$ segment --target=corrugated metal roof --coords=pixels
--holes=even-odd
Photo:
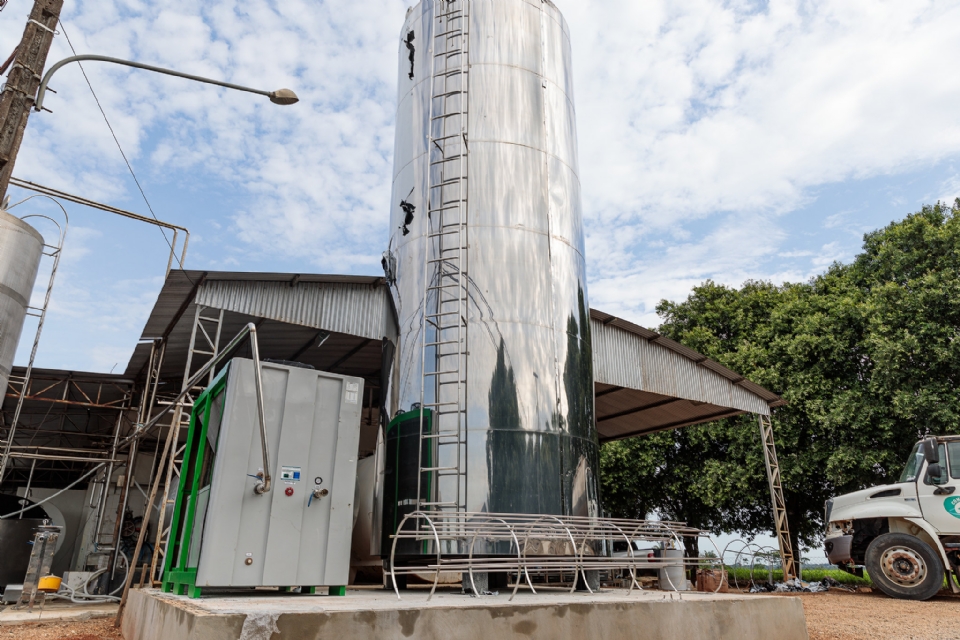
[[[601,440],[610,440],[705,422],[743,413],[769,414],[771,408],[784,405],[782,398],[690,348],[643,327],[597,310],[591,310],[597,424]]]
[[[396,335],[383,278],[364,276],[193,271],[171,271],[163,287],[141,337],[144,342],[160,337],[167,337],[167,348],[163,364],[163,376],[185,367],[192,326],[198,305],[210,308],[204,315],[216,315],[213,308],[227,311],[221,332],[224,341],[228,340],[248,322],[257,322],[263,357],[289,358],[295,356],[313,366],[331,366],[363,342],[364,348],[351,356],[351,373],[361,367],[365,375],[379,369],[379,340]],[[150,345],[143,342],[136,347],[125,374],[139,379],[149,358]],[[320,330],[332,333],[319,353],[307,346]]]
[[[224,311],[223,340],[228,340],[248,322],[257,322],[262,358],[296,359],[321,369],[364,376],[372,383],[378,378],[381,366],[381,337],[396,338],[392,309],[384,278],[360,276],[192,271],[171,271],[143,331],[143,339],[168,338],[161,377],[177,379],[185,366],[192,325],[198,305]],[[764,414],[785,402],[778,396],[689,348],[643,327],[597,310],[591,310],[598,431],[603,441],[708,421],[747,412]],[[141,343],[136,348],[125,373],[126,377],[141,379],[150,353],[150,345]],[[316,344],[319,330],[333,334],[319,348]]]
[[[287,282],[216,280],[208,278],[199,288],[195,300],[197,304],[263,318],[379,340],[384,337],[384,316],[387,306],[386,291],[382,284],[309,282],[300,281],[295,286]]]

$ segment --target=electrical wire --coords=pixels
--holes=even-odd
[[[127,167],[152,217],[158,222],[160,222],[154,211],[136,174],[121,145],[109,120],[81,63],[77,63],[106,124]],[[181,270],[185,270],[181,258],[177,254],[170,240],[167,238],[165,230],[161,227],[157,227],[161,233],[165,241],[170,248]],[[66,31],[62,20],[59,20],[59,25],[74,56],[78,55]],[[191,279],[191,285],[195,283]],[[189,276],[186,277],[190,280]]]

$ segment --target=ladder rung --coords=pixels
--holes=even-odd
[[[443,471],[458,470],[458,467],[427,467],[425,468],[420,468],[420,472],[438,472]]]
[[[437,439],[446,437],[447,438],[455,437],[459,439],[460,438],[460,434],[456,432],[450,432],[452,433],[428,434],[423,434],[421,437],[424,439]]]
[[[430,403],[426,403],[421,406],[426,407],[434,407],[447,406],[454,405],[459,406],[460,403],[455,401],[448,401],[450,402]]]
[[[461,49],[454,50],[449,50],[442,52],[434,54],[434,58],[437,58],[445,56],[449,58],[458,55],[463,55],[464,51]]]
[[[454,184],[459,183],[466,180],[466,176],[458,176],[445,180],[439,183],[435,183],[430,185],[429,189],[436,189],[444,186],[448,186]],[[448,204],[454,202],[458,202],[464,200],[464,198],[459,198],[456,200],[452,200],[444,202],[444,204]],[[453,137],[459,137],[459,134]],[[448,139],[447,137],[442,139]]]
[[[424,372],[423,377],[429,376],[433,376],[459,373],[459,370],[453,370],[449,371]]]
[[[441,507],[446,506],[455,507],[459,505],[455,502],[419,502],[417,506],[424,506]]]
[[[465,207],[466,203],[465,201],[457,201],[459,202],[452,203],[442,206],[434,208],[428,210],[428,214],[438,213],[442,213],[448,211],[460,210],[462,205]]]
[[[433,94],[432,98],[436,99],[437,98],[444,98],[459,94],[466,94],[468,90],[462,89],[458,90],[453,90],[440,93]]]
[[[456,380],[454,381],[441,381],[437,384],[441,385],[458,384],[458,383],[466,385],[466,380]],[[453,355],[455,354],[450,354]]]
[[[445,341],[426,343],[422,346],[428,347],[431,346],[441,346],[447,344],[458,344],[462,342],[459,340],[448,340],[450,341]]]
[[[459,154],[454,156],[453,156],[436,161],[431,162],[430,164],[433,165],[441,164],[455,160],[456,160],[466,155],[467,154]]]

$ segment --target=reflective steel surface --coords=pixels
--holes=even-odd
[[[468,511],[579,515],[599,515],[597,482],[598,448],[595,426],[589,308],[586,283],[569,31],[560,13],[551,2],[520,0],[470,0],[466,123],[469,250],[463,270],[468,281],[466,507]],[[436,245],[424,236],[436,230],[426,213],[431,167],[428,151],[434,2],[423,0],[409,12],[399,40],[399,85],[390,242],[384,261],[397,276],[390,288],[399,319],[400,335],[387,395],[388,419],[421,401],[424,287],[436,284],[435,270],[424,269],[425,251],[436,256]],[[456,477],[440,478],[430,498],[441,501],[455,492]],[[459,117],[433,123],[433,137],[457,134]],[[440,447],[438,465],[454,464],[455,447]],[[449,399],[429,385],[424,402]],[[441,4],[446,12],[466,4],[460,0]],[[401,202],[414,205],[413,221],[402,206]],[[397,464],[417,466],[416,455]],[[398,450],[417,452],[416,444]]]
[[[37,275],[43,248],[43,239],[31,225],[0,209],[0,389],[4,394],[22,330],[30,298]]]

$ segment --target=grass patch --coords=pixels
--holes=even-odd
[[[853,586],[873,586],[866,573],[863,579],[838,569],[805,569],[802,573],[802,579],[806,582],[817,582],[829,577],[844,585]],[[731,585],[736,582],[742,585],[749,584],[751,577],[751,571],[749,567],[731,567],[726,567]],[[769,580],[770,573],[764,568],[758,567],[752,571],[752,579],[756,582],[765,582]],[[772,572],[774,582],[783,582],[783,571],[775,568]]]

